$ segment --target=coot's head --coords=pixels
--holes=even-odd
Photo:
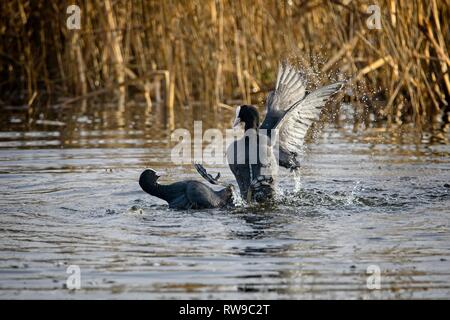
[[[157,174],[155,170],[151,169],[146,169],[146,170],[142,172],[140,176],[139,183],[141,186],[142,187],[155,184],[157,180],[160,176]]]
[[[233,126],[234,128],[242,122],[245,124],[245,130],[252,129],[257,129],[259,126],[259,113],[256,107],[255,107],[251,105],[243,105],[236,108],[236,117]]]
[[[234,191],[234,186],[230,184],[220,191],[221,195],[221,197],[224,203],[229,204],[232,202],[233,196],[235,192]]]

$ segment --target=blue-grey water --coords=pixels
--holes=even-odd
[[[277,205],[267,208],[241,207],[231,210],[176,211],[169,209],[165,203],[144,193],[137,183],[140,172],[148,166],[162,173],[161,182],[171,182],[186,179],[201,179],[191,166],[178,166],[171,163],[169,130],[163,128],[160,118],[133,107],[123,114],[101,108],[86,112],[48,111],[29,121],[25,111],[12,109],[2,115],[2,127],[0,136],[0,299],[45,299],[122,298],[153,299],[179,298],[246,299],[307,299],[320,298],[369,299],[450,298],[450,148],[446,131],[437,140],[426,136],[408,139],[408,133],[391,134],[380,128],[356,130],[350,123],[328,124],[309,148],[298,183],[289,172],[283,172],[279,186],[281,193]],[[72,265],[80,266],[81,286],[78,290],[67,289],[67,268]],[[380,269],[380,289],[368,289],[369,268]],[[222,129],[229,124],[219,116],[212,122],[199,112],[191,117],[205,120],[209,128],[224,122]],[[212,172],[220,171],[225,181],[233,179],[226,166],[208,167]],[[191,126],[192,118],[177,119],[176,127]]]

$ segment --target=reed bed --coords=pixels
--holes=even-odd
[[[388,125],[410,122],[421,128],[443,120],[447,123],[450,110],[449,54],[450,32],[448,21],[450,14],[450,0],[381,0],[376,2],[381,10],[381,29],[369,29],[366,22],[370,14],[366,10],[374,1],[326,0],[250,1],[212,0],[174,1],[125,1],[81,1],[11,0],[0,3],[0,105],[23,104],[32,110],[35,105],[63,103],[63,98],[83,98],[114,91],[120,107],[125,109],[127,99],[138,96],[151,110],[153,101],[165,99],[168,109],[174,104],[190,108],[200,103],[214,110],[239,103],[261,103],[274,82],[279,60],[291,60],[310,74],[312,87],[332,79],[347,79],[347,97],[362,114],[371,114]],[[69,30],[66,25],[68,6],[75,3],[81,8],[81,30]]]

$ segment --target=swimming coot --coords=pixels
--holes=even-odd
[[[220,190],[216,191],[200,181],[191,180],[181,181],[166,185],[159,184],[157,181],[159,177],[153,169],[146,169],[140,176],[139,183],[142,189],[151,195],[167,201],[170,208],[179,209],[203,209],[224,207],[232,203],[232,186],[227,186]]]

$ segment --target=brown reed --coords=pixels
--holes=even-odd
[[[413,121],[419,128],[439,119],[447,120],[450,109],[449,53],[450,33],[448,21],[450,14],[449,0],[377,0],[382,12],[382,29],[373,31],[367,27],[367,8],[371,1],[332,0],[244,1],[225,0],[159,1],[135,0],[75,1],[13,0],[0,3],[0,104],[27,104],[31,110],[35,104],[57,103],[61,97],[91,96],[112,89],[116,90],[119,104],[123,109],[128,94],[141,94],[150,109],[160,90],[160,75],[167,72],[166,101],[172,95],[177,105],[190,106],[202,102],[214,109],[238,103],[261,103],[274,82],[279,61],[288,58],[310,71],[314,86],[333,78],[347,78],[350,100],[363,101],[378,119],[384,119],[388,125]],[[66,6],[75,3],[81,7],[81,30],[68,30],[66,26]],[[372,104],[376,100],[386,100],[381,104]]]

